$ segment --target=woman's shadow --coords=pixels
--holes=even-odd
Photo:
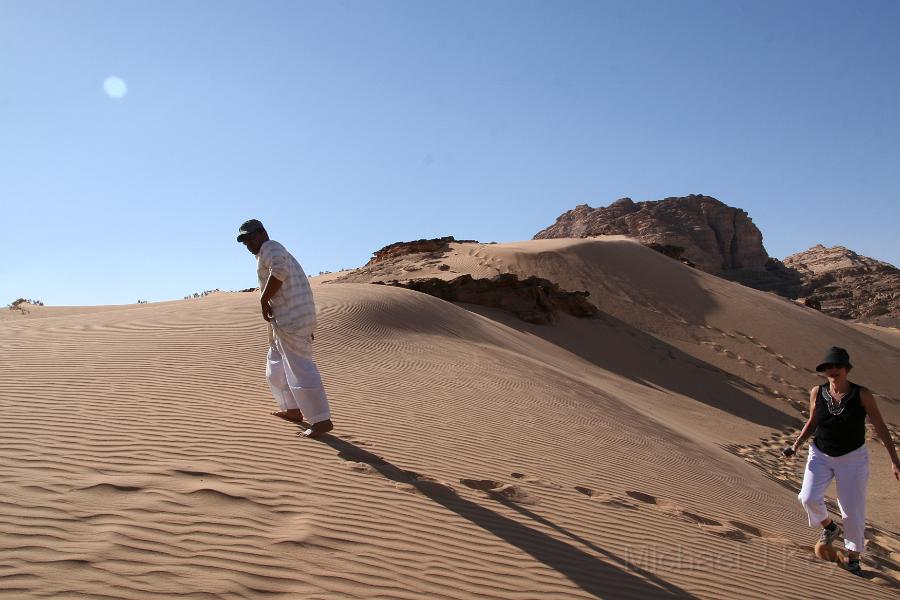
[[[606,557],[607,561],[603,561],[579,548],[459,496],[449,487],[415,472],[401,469],[379,456],[341,438],[326,434],[317,440],[335,449],[341,459],[367,464],[388,480],[412,485],[424,496],[525,552],[544,564],[560,573],[585,591],[599,598],[612,599],[695,599],[694,595],[679,587],[566,530],[531,511],[517,505],[496,494],[489,494],[494,499],[517,512],[559,532],[593,551]]]

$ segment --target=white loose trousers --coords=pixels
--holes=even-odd
[[[829,517],[824,500],[825,492],[832,480],[836,480],[838,503],[842,515],[846,550],[860,552],[865,549],[865,537],[866,491],[869,474],[868,448],[864,445],[848,454],[836,457],[829,456],[817,448],[815,443],[810,443],[802,487],[798,497],[807,512],[810,526],[821,527],[821,523]]]
[[[312,358],[312,334],[308,330],[292,331],[275,326],[273,338],[268,352],[266,375],[272,393],[278,403],[280,410],[299,409],[309,423],[313,424],[330,419],[330,408],[319,372]]]

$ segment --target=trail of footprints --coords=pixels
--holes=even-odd
[[[808,388],[795,384],[762,365],[752,361],[745,357],[712,340],[693,336],[698,343],[709,348],[759,372],[788,392],[747,382],[759,392],[768,394],[787,402],[796,410],[804,416],[808,415],[808,403],[806,399],[808,392]],[[739,331],[729,332],[713,326],[701,325],[702,328],[716,333],[720,336],[749,343],[757,348],[762,350],[783,365],[794,371],[815,375],[815,372],[807,368],[798,367],[784,355],[777,352],[753,336]],[[797,394],[802,400],[797,400],[791,396]]]
[[[483,254],[481,248],[473,250],[469,250],[467,253],[468,256],[479,259],[479,265],[496,270],[500,274],[508,271],[503,262],[503,261],[495,257],[487,257]]]
[[[574,486],[574,491],[589,499],[614,508],[629,510],[636,510],[649,507],[670,516],[699,526],[709,532],[735,541],[747,541],[753,538],[773,538],[752,525],[733,520],[725,524],[717,520],[686,510],[675,503],[640,491],[629,490],[622,496],[596,491],[586,486]],[[430,495],[435,493],[448,494],[457,494],[454,484],[412,471],[400,469],[375,454],[357,447],[339,451],[339,457],[346,461],[349,468],[355,471],[373,474],[377,472],[407,491],[418,491]],[[510,476],[515,482],[509,482],[498,479],[459,478],[458,483],[469,489],[483,492],[485,496],[499,501],[528,505],[539,504],[538,496],[523,485],[556,490],[564,488],[559,484],[514,471]]]
[[[795,493],[799,492],[802,483],[804,464],[802,460],[783,460],[781,450],[787,446],[791,445],[798,435],[798,430],[791,427],[781,432],[777,432],[755,444],[743,445],[733,444],[725,446],[726,450],[761,470],[771,479],[778,482]]]
[[[696,336],[692,336],[695,341],[750,367],[766,376],[771,380],[779,384],[784,389],[789,389],[801,399],[799,400],[786,393],[773,388],[769,388],[744,380],[743,381],[761,393],[766,393],[776,398],[786,401],[799,413],[806,419],[809,415],[809,403],[808,399],[809,387],[805,387],[795,384],[767,368],[744,357],[715,342]],[[807,368],[801,368],[792,363],[783,355],[776,352],[770,347],[751,335],[738,331],[729,332],[710,325],[701,325],[702,328],[715,332],[724,337],[744,340],[763,350],[772,356],[782,364],[796,371],[801,371],[809,375],[820,376],[814,370]],[[900,445],[900,427],[893,423],[888,423],[888,427],[896,445]],[[886,401],[900,405],[900,399],[876,392],[875,397],[880,401]],[[793,429],[787,433],[775,435],[772,439],[782,443],[787,439],[786,435],[796,435]],[[874,436],[871,425],[867,425],[870,437]],[[777,446],[778,450],[791,442]]]
[[[649,507],[669,516],[690,523],[696,524],[704,530],[716,535],[737,541],[748,541],[752,538],[768,538],[775,539],[755,526],[731,519],[727,524],[711,518],[686,510],[674,502],[651,495],[643,492],[630,490],[625,492],[625,496],[618,496],[613,494],[598,492],[586,487],[576,486],[575,489],[586,496],[605,505],[630,510],[638,510],[642,507]]]
[[[650,509],[671,518],[696,525],[709,534],[744,543],[760,540],[785,546],[800,551],[799,555],[815,562],[812,545],[796,544],[774,533],[765,531],[753,525],[732,519],[724,523],[716,519],[687,510],[675,502],[636,490],[628,490],[622,495],[598,491],[585,486],[574,486],[574,491],[589,500],[616,509],[633,511]],[[379,473],[403,490],[428,496],[458,496],[455,484],[394,466],[379,456],[351,443],[338,454],[352,470],[372,474]],[[527,489],[532,487],[559,490],[564,488],[559,484],[514,471],[509,477],[515,482],[492,479],[459,478],[458,483],[468,489],[482,492],[485,497],[504,503],[527,505],[539,504],[538,493]],[[800,461],[769,460],[796,432],[787,431],[772,436],[753,446],[727,448],[767,472],[775,479],[795,491],[799,490],[802,465]],[[867,549],[862,561],[872,573],[890,583],[895,582],[900,570],[900,536],[871,525],[866,529]],[[837,506],[828,499],[829,509],[838,513]]]

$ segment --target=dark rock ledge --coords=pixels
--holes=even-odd
[[[587,300],[589,291],[565,291],[552,281],[532,276],[521,281],[515,274],[501,274],[491,278],[475,279],[470,275],[466,274],[449,281],[436,278],[415,279],[403,282],[398,281],[374,282],[376,284],[400,287],[428,294],[446,301],[468,303],[502,309],[511,312],[524,321],[536,324],[549,324],[557,321],[559,311],[581,318],[593,317],[600,311]]]

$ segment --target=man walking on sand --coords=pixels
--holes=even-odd
[[[270,239],[261,222],[252,218],[240,226],[237,241],[244,244],[251,253],[257,256],[257,272],[260,284],[262,317],[268,322],[270,345],[267,358],[267,380],[280,409],[272,415],[301,424],[305,414],[311,426],[301,434],[314,439],[333,429],[328,401],[318,369],[312,359],[313,334],[316,324],[316,311],[313,297],[307,277],[297,260],[279,243]]]

